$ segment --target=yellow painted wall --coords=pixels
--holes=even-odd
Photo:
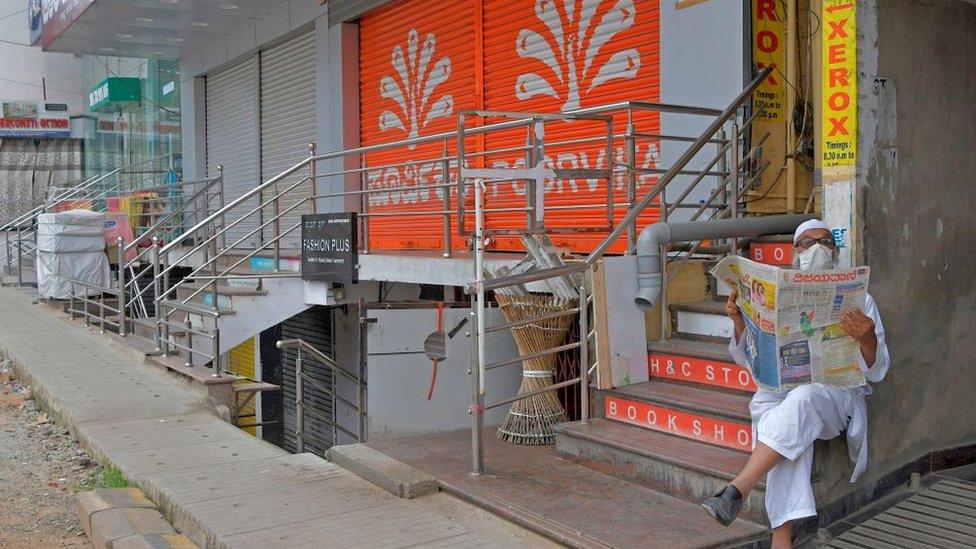
[[[252,337],[232,349],[228,353],[228,370],[232,373],[241,376],[250,380],[254,380],[256,373],[256,351],[255,338]],[[259,393],[240,412],[240,416],[253,416],[256,412],[256,408],[255,399],[260,398]],[[256,435],[256,427],[249,427],[242,429],[252,435]],[[257,418],[249,417],[245,417],[242,423],[251,423]]]

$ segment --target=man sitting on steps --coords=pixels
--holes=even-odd
[[[867,416],[865,398],[872,391],[870,386],[851,388],[837,388],[811,382],[780,394],[759,389],[750,402],[755,448],[743,470],[720,492],[701,505],[725,527],[732,523],[749,493],[762,478],[766,476],[765,506],[773,532],[772,544],[775,549],[792,547],[792,521],[817,514],[810,477],[813,457],[813,444],[816,439],[832,439],[846,429],[849,454],[855,465],[851,483],[865,470],[867,459]],[[884,378],[890,364],[884,331],[877,307],[871,295],[867,295],[863,312],[856,309],[841,314],[840,323],[845,332],[859,342],[861,354],[860,366],[868,382],[877,383]],[[794,235],[794,267],[803,270],[821,270],[837,268],[838,249],[828,226],[820,220],[811,220],[799,225]],[[748,369],[749,365],[744,350],[744,319],[736,303],[737,293],[733,287],[725,308],[735,327],[729,348],[736,363]]]

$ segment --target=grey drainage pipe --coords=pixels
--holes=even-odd
[[[636,244],[638,288],[635,301],[638,306],[644,309],[652,309],[660,295],[663,282],[661,254],[662,245],[672,242],[682,242],[708,239],[742,237],[752,237],[770,234],[792,233],[799,224],[807,220],[816,218],[815,214],[793,214],[704,221],[669,223],[659,223],[645,227],[640,234]]]

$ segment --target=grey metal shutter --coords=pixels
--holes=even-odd
[[[333,427],[329,424],[334,421],[333,399],[324,389],[331,391],[334,386],[333,373],[328,367],[309,357],[307,353],[303,353],[303,368],[308,378],[303,385],[305,413],[304,422],[305,430],[305,450],[321,456],[333,445]],[[315,306],[283,322],[281,339],[302,338],[327,355],[333,357],[331,309],[323,306]],[[281,350],[284,447],[291,452],[297,452],[295,365],[298,351],[292,347]]]
[[[206,78],[206,109],[207,171],[209,176],[216,176],[218,164],[223,166],[225,205],[259,184],[259,125],[257,113],[258,105],[258,59],[253,56],[231,67],[208,74]],[[229,247],[261,224],[259,212],[249,216],[226,232],[226,245]],[[225,219],[225,227],[261,203],[256,195],[234,210]],[[253,248],[259,243],[260,235],[256,234],[242,242],[236,247]]]
[[[261,157],[262,179],[266,181],[293,166],[309,155],[308,144],[316,141],[315,45],[313,32],[309,31],[261,52]],[[313,185],[305,181],[289,192],[278,203],[279,212],[283,212],[300,201],[309,197]],[[311,213],[311,201],[305,201],[280,219],[280,231],[284,232],[299,223],[303,213]],[[277,188],[282,191],[309,176],[309,169],[303,168],[278,183]],[[282,248],[297,248],[301,229],[294,229],[282,240]],[[269,242],[274,236],[274,226],[269,226],[265,231],[265,242]],[[265,221],[274,218],[274,205],[269,205],[265,211]],[[270,200],[274,194],[270,188],[264,195],[262,201]]]

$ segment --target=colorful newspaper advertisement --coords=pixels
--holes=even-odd
[[[781,392],[806,383],[821,383],[838,387],[853,387],[866,385],[860,366],[860,349],[858,343],[840,328],[839,319],[842,312],[855,308],[864,309],[870,270],[867,266],[843,270],[807,271],[784,269],[755,262],[740,256],[727,256],[711,270],[712,275],[738,290],[737,302],[745,320],[745,354],[758,385],[767,390]]]

